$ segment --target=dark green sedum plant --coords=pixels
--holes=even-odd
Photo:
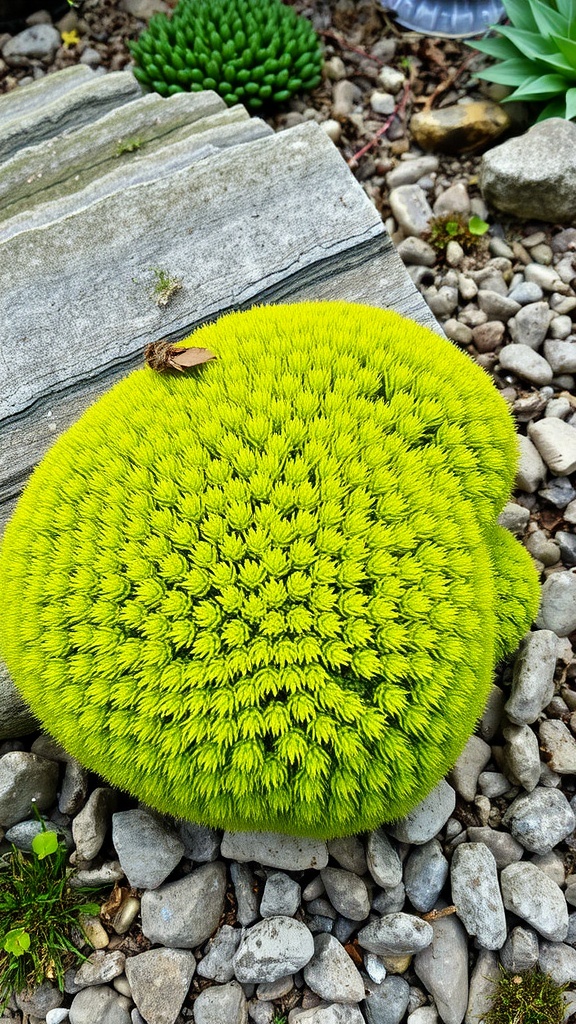
[[[254,111],[269,103],[282,103],[298,92],[311,90],[320,83],[323,59],[319,39],[309,22],[279,0],[180,0],[170,19],[162,13],[151,18],[148,29],[129,47],[137,65],[133,72],[143,85],[165,96],[189,91],[216,90],[229,106],[241,102]]]
[[[497,660],[515,648],[538,607],[538,581],[528,553],[496,521],[513,484],[518,454],[513,421],[488,375],[440,336],[392,312],[351,304],[322,302],[260,308],[229,315],[197,331],[188,344],[210,349],[217,357],[189,374],[138,370],[107,393],[59,439],[33,475],[8,527],[0,553],[0,590],[4,596],[0,648],[15,681],[43,724],[80,761],[158,810],[214,826],[330,837],[363,831],[404,814],[423,798],[455,762],[483,710]]]
[[[511,24],[491,26],[500,37],[484,39],[467,44],[501,62],[475,74],[480,78],[496,83],[514,87],[514,91],[504,101],[546,102],[537,120],[553,117],[572,119],[576,117],[576,6],[573,0],[503,0],[503,4]]]

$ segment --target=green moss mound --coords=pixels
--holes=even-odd
[[[0,582],[6,601],[0,627],[0,648],[17,685],[47,729],[82,763],[159,810],[215,826],[330,837],[369,829],[402,815],[427,794],[456,760],[483,709],[497,658],[513,650],[537,611],[538,585],[528,554],[495,520],[509,494],[517,462],[513,421],[488,376],[447,341],[394,313],[346,303],[303,303],[228,315],[194,333],[192,344],[213,350],[218,357],[190,375],[137,370],[103,397],[56,443],[33,475],[6,532],[0,556]]]
[[[267,104],[282,103],[298,92],[311,90],[320,83],[323,60],[319,39],[309,22],[279,0],[180,0],[170,18],[163,14],[156,15],[136,42],[130,44],[130,50],[137,64],[133,72],[142,84],[166,97],[179,92],[216,90],[230,106],[241,102],[254,111]]]

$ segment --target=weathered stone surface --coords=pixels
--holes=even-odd
[[[458,793],[468,802],[473,801],[476,794],[479,774],[487,764],[491,756],[491,748],[480,736],[472,735],[467,742],[454,767],[450,773],[450,782]]]
[[[536,124],[523,135],[510,139],[498,146],[491,148],[481,159],[480,184],[484,198],[498,208],[522,218],[569,224],[575,223],[576,214],[576,126],[573,122],[558,118],[551,118]]]
[[[178,833],[184,845],[184,856],[198,863],[204,863],[216,860],[219,854],[222,832],[211,828],[182,820],[178,828]]]
[[[393,215],[406,235],[419,235],[426,231],[429,223],[433,216],[433,212],[429,204],[425,193],[418,184],[399,186],[391,191],[388,198]]]
[[[500,976],[498,958],[494,952],[487,949],[480,949],[470,980],[469,996],[465,1019],[465,1024],[482,1024],[492,1006],[496,989]]]
[[[498,882],[496,861],[490,851],[483,843],[465,843],[458,846],[454,852],[451,865],[451,880],[452,896],[457,912],[469,935],[476,938],[481,947],[491,950],[499,950],[506,940],[506,919]]]
[[[98,787],[93,791],[84,807],[72,821],[72,831],[76,848],[77,858],[81,861],[90,861],[99,853],[111,822],[111,816],[117,805],[117,792],[107,787]]]
[[[141,809],[132,809],[114,814],[112,818],[112,840],[121,865],[131,886],[135,888],[154,889],[164,882],[180,861],[184,852],[184,845],[173,831],[161,823],[151,814]]]
[[[521,859],[524,853],[524,847],[508,832],[500,832],[488,826],[472,826],[467,829],[467,837],[471,843],[477,843],[485,845],[491,852],[496,862],[497,868],[500,870],[512,863],[515,863]]]
[[[224,832],[221,847],[222,857],[243,863],[253,861],[266,866],[293,871],[324,868],[328,861],[328,853],[326,843],[320,840],[296,837],[267,832]]]
[[[0,740],[25,736],[34,731],[38,727],[37,722],[31,711],[23,700],[12,682],[4,665],[0,661]]]
[[[516,486],[521,490],[530,493],[536,492],[546,477],[546,467],[538,450],[529,438],[521,434],[516,437],[520,453],[520,461],[516,478]]]
[[[503,735],[505,742],[503,750],[503,770],[512,784],[523,786],[529,793],[537,786],[540,779],[541,766],[538,739],[532,728],[528,725],[511,725],[503,728]]]
[[[211,942],[207,953],[198,964],[197,972],[200,976],[214,981],[220,984],[231,981],[234,976],[233,959],[242,938],[242,930],[225,924],[217,932]]]
[[[564,722],[557,720],[545,720],[540,724],[539,731],[540,742],[548,767],[559,774],[576,774],[576,740]]]
[[[0,825],[6,828],[29,818],[34,804],[39,811],[47,810],[55,800],[58,778],[58,766],[55,762],[24,751],[11,751],[0,757]]]
[[[558,572],[551,575],[546,579],[542,587],[540,607],[536,621],[537,627],[551,630],[561,637],[569,636],[576,628],[576,570],[572,569],[565,572]]]
[[[557,636],[551,630],[538,630],[529,634],[522,640],[515,660],[511,691],[511,695],[506,704],[505,709],[509,719],[516,724],[533,723],[541,712],[550,702],[554,693],[554,684],[553,680],[556,663],[558,644]]]
[[[264,889],[260,906],[260,915],[264,918],[282,915],[290,917],[294,916],[300,904],[301,892],[301,887],[294,879],[282,872],[274,872],[268,876]]]
[[[487,100],[463,104],[456,104],[446,107],[418,113],[412,116],[410,127],[416,141],[425,150],[458,154],[476,149],[494,140],[509,127],[510,119],[504,108],[497,104]]]
[[[364,1019],[359,1009],[355,1007],[343,1004],[332,1004],[327,1006],[323,1005],[311,1008],[299,1014],[295,1020],[303,1024],[364,1024]]]
[[[576,468],[576,428],[556,417],[549,417],[530,424],[529,433],[531,439],[538,449],[544,461],[555,475],[566,476],[572,474]]]
[[[326,867],[321,874],[327,896],[335,910],[346,918],[356,921],[361,921],[367,918],[370,911],[370,900],[365,882],[352,872],[330,867]]]
[[[55,101],[78,86],[94,79],[94,72],[87,67],[80,65],[74,65],[61,70],[56,74],[51,74],[31,83],[24,89],[15,89],[0,95],[0,130],[6,122],[22,119],[34,111],[38,111],[43,107]]]
[[[557,789],[538,787],[530,793],[520,796],[511,804],[503,818],[503,824],[509,828],[512,834],[527,850],[540,855],[548,853],[574,830],[576,818],[566,797]],[[563,723],[549,722],[554,725]]]
[[[366,857],[362,843],[357,836],[351,836],[329,840],[327,845],[329,854],[336,860],[341,867],[360,876],[364,875],[368,869]]]
[[[380,954],[393,953],[416,953],[426,948],[431,942],[433,938],[432,926],[427,922],[415,916],[403,912],[384,915],[372,921],[358,932],[358,942],[364,948],[374,953]]]
[[[202,865],[180,880],[166,884],[155,890],[145,892],[142,897],[141,909],[142,917],[142,931],[152,942],[183,949],[192,949],[208,939],[217,928],[224,906],[226,875],[225,866],[221,861]]]
[[[73,998],[69,1013],[70,1024],[92,1024],[96,1021],[100,1024],[131,1024],[131,1017],[130,1012],[121,1001],[122,997],[115,991],[107,986],[101,985],[84,989],[77,993]]]
[[[271,982],[300,970],[309,962],[314,953],[314,941],[312,935],[306,926],[295,919],[281,916],[259,922],[247,930],[233,960],[236,978],[242,983],[252,983]]]
[[[378,885],[384,888],[392,888],[399,884],[402,879],[402,866],[398,854],[383,830],[381,829],[368,834],[366,849],[367,864],[370,873]]]
[[[23,30],[8,40],[2,48],[2,56],[7,64],[18,67],[26,64],[27,60],[53,57],[61,42],[60,32],[51,24],[35,24]]]
[[[361,975],[348,954],[337,939],[327,934],[320,934],[314,938],[314,955],[304,968],[304,981],[315,993],[328,1002],[334,1002],[348,1004],[356,1004],[364,998],[364,985]]]
[[[387,832],[399,841],[418,845],[425,843],[434,838],[453,812],[456,802],[456,795],[454,790],[445,780],[441,781],[428,796],[403,818],[386,827]]]
[[[539,966],[541,971],[552,978],[559,986],[573,983],[576,976],[576,950],[571,946],[561,942],[541,942],[539,952]]]
[[[499,361],[503,369],[510,371],[520,378],[537,385],[547,385],[551,383],[553,377],[553,373],[551,368],[544,358],[527,345],[514,343],[503,347],[499,354]]]
[[[416,955],[413,964],[415,972],[434,999],[441,1019],[446,1024],[462,1024],[468,1005],[468,946],[465,929],[455,914],[432,922],[434,936],[432,943],[425,949]]]
[[[449,870],[448,862],[443,853],[440,843],[437,839],[432,839],[427,843],[417,847],[411,851],[405,865],[404,873],[407,896],[415,910],[425,913],[432,909],[446,881]]]
[[[538,937],[532,929],[516,926],[510,933],[500,953],[501,964],[505,969],[514,973],[529,970],[536,966],[539,954],[539,948]]]
[[[195,969],[196,963],[193,953],[181,949],[162,948],[153,949],[133,957],[129,957],[126,963],[126,974],[133,998],[142,1016],[148,1024],[174,1024],[189,990]]]
[[[74,985],[80,988],[84,988],[107,983],[119,976],[125,971],[126,955],[118,949],[108,954],[102,949],[94,952],[80,965],[74,977]]]
[[[366,997],[363,1005],[367,1024],[398,1024],[403,1018],[409,1003],[410,989],[406,980],[400,977],[388,976],[381,983],[367,982],[366,987]]]
[[[547,940],[561,942],[566,936],[568,929],[568,916],[567,905],[561,890],[543,871],[529,862],[522,861],[508,866],[502,871],[500,880],[503,899],[505,907],[527,922]]]
[[[194,1024],[224,1024],[247,1024],[248,1019],[246,998],[240,985],[236,982],[232,982],[226,985],[211,987],[202,991],[196,998],[194,1004]]]

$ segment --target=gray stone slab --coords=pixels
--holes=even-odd
[[[201,120],[216,116],[213,126],[250,118],[244,107],[226,108],[223,100],[215,93],[207,91],[199,94],[181,94],[165,99],[156,94],[142,96],[112,110],[97,120],[75,130],[46,140],[34,146],[28,146],[0,165],[0,219],[6,220],[23,210],[29,211],[34,205],[83,190],[94,179],[121,168],[128,170],[167,143],[182,138],[182,129],[188,128],[186,136],[202,130]],[[138,150],[119,152],[120,147],[140,143]]]
[[[121,71],[88,79],[51,102],[31,110],[23,116],[17,116],[3,123],[0,130],[0,160],[6,160],[25,146],[34,145],[61,133],[91,123],[111,110],[142,95],[141,87],[130,71]]]
[[[96,78],[94,71],[87,66],[78,64],[46,76],[24,87],[12,90],[0,96],[0,131],[6,122],[25,117],[34,112],[38,112],[41,108],[53,102],[79,85]]]
[[[179,142],[169,143],[154,151],[128,163],[114,167],[111,163],[104,165],[112,168],[107,172],[96,177],[80,191],[66,192],[71,180],[50,190],[50,195],[56,195],[63,191],[58,197],[27,209],[25,203],[19,213],[0,224],[0,243],[22,232],[45,226],[79,211],[94,203],[115,193],[124,194],[128,188],[168,176],[199,161],[215,155],[221,149],[249,142],[273,134],[273,130],[259,118],[235,118],[235,110],[245,112],[242,106],[225,110],[211,118],[206,118],[206,124],[213,120],[223,122],[218,126],[201,130],[200,126],[205,120],[191,126],[195,130]]]

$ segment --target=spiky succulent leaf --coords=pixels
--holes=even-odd
[[[33,475],[9,525],[0,552],[0,648],[14,679],[47,729],[80,761],[147,803],[173,815],[232,830],[257,829],[327,837],[364,831],[403,814],[426,795],[458,757],[488,698],[495,661],[514,649],[538,608],[538,580],[527,551],[495,522],[513,484],[517,455],[513,421],[487,374],[440,336],[391,312],[351,304],[317,303],[258,308],[228,316],[195,332],[192,343],[218,356],[190,375],[137,370],[100,399],[54,446]]]
[[[550,100],[543,108],[538,120],[554,117],[575,118],[576,112],[573,91],[576,87],[576,20],[574,0],[503,0],[511,24],[491,26],[499,36],[467,44],[501,62],[476,73],[476,77],[497,83],[516,87],[506,100],[542,102]]]
[[[181,92],[208,89],[217,91],[229,106],[241,102],[254,111],[266,104],[283,102],[297,92],[311,90],[319,84],[323,59],[319,39],[309,22],[279,0],[180,0],[170,18],[163,14],[155,15],[137,41],[129,45],[136,63],[135,74],[141,84],[166,96]]]

